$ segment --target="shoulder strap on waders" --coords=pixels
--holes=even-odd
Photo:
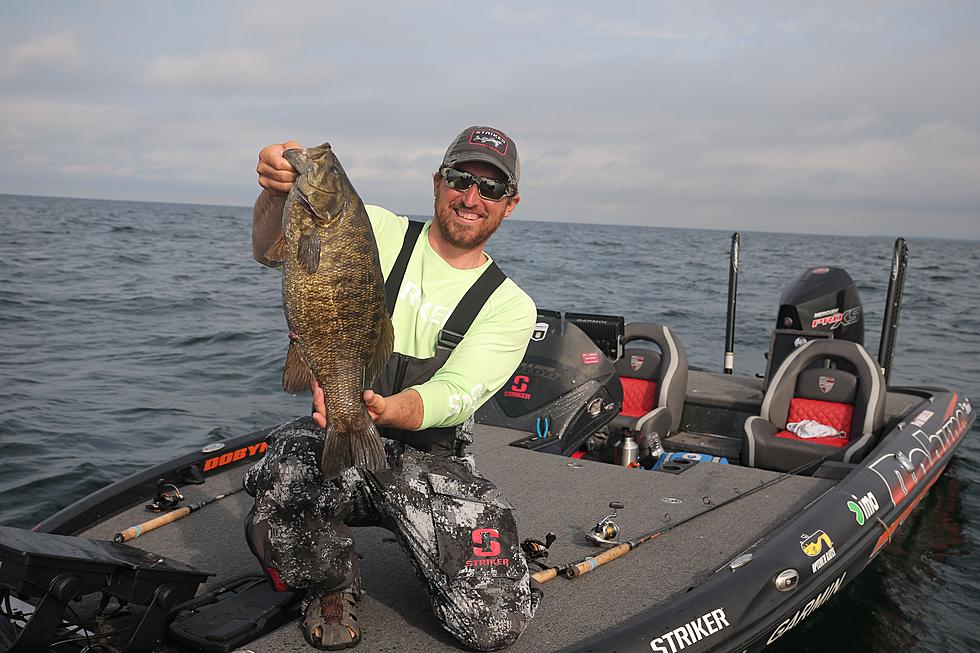
[[[428,380],[446,361],[452,352],[460,343],[475,319],[493,293],[507,277],[494,261],[487,268],[462,297],[438,337],[435,356],[428,359],[419,359],[401,354],[393,354],[383,375],[387,376],[392,387],[384,389],[391,394],[399,392],[406,387],[419,384]],[[385,283],[386,303],[389,315],[393,314],[398,295],[408,264],[424,223],[410,220],[399,254]],[[407,444],[416,446],[426,440],[441,440],[461,448],[462,443],[454,442],[455,427],[443,427],[414,432],[385,429],[384,436],[400,441],[402,448]],[[458,456],[464,453],[458,450],[452,453]]]
[[[386,305],[389,316],[393,315],[395,303],[415,245],[424,227],[424,222],[409,220],[402,247],[385,282],[385,289]]]
[[[503,282],[507,277],[495,262],[491,261],[488,267],[466,292],[450,316],[440,334],[437,343],[437,349],[454,349],[462,340],[469,328],[492,294]]]

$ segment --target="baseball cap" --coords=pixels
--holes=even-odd
[[[485,126],[473,126],[465,129],[451,143],[444,156],[442,166],[453,166],[459,163],[471,161],[485,162],[495,166],[505,174],[508,182],[516,192],[520,176],[520,162],[515,143],[501,130]]]

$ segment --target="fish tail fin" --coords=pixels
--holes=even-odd
[[[383,444],[376,426],[365,409],[360,418],[356,418],[342,428],[336,428],[333,422],[329,425],[326,434],[321,467],[326,480],[336,477],[351,466],[378,472],[387,468],[387,460]]]
[[[286,361],[283,369],[282,384],[284,390],[292,394],[297,394],[309,389],[314,375],[304,360],[297,344],[291,340],[288,347]]]

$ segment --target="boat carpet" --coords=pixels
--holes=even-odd
[[[599,552],[584,536],[607,513],[610,500],[625,503],[617,520],[624,541],[689,516],[779,476],[774,472],[702,462],[675,474],[628,469],[601,463],[575,460],[506,446],[523,434],[499,428],[478,425],[474,450],[480,472],[494,480],[515,507],[521,538],[543,539],[550,530],[558,536],[547,561],[553,564],[576,560]],[[545,585],[545,596],[533,622],[510,651],[554,651],[605,630],[696,585],[833,485],[832,481],[789,476],[781,482],[681,526],[585,576],[572,580],[561,577]],[[464,650],[433,618],[425,589],[417,579],[407,558],[388,532],[379,528],[355,528],[366,594],[359,609],[364,639],[357,650],[364,653],[388,651],[449,651]],[[243,539],[243,517],[252,500],[241,492],[134,540],[132,544],[218,574],[203,589],[237,576],[260,572]],[[245,647],[254,651],[310,651],[295,621]],[[204,486],[185,486],[186,502],[194,502],[240,486],[243,467],[212,478]],[[148,518],[141,505],[90,528],[83,536],[107,540],[117,531]]]

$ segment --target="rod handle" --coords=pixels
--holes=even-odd
[[[173,521],[177,520],[191,513],[191,507],[183,507],[145,522],[131,527],[114,535],[113,541],[118,543],[130,541],[141,535]]]
[[[557,577],[558,573],[558,569],[554,567],[551,567],[535,573],[531,575],[531,578],[539,583],[545,583],[550,581]]]
[[[623,543],[605,551],[597,556],[590,557],[572,566],[566,571],[566,575],[573,578],[583,575],[602,565],[607,563],[624,555],[631,551],[633,547],[630,543]]]

